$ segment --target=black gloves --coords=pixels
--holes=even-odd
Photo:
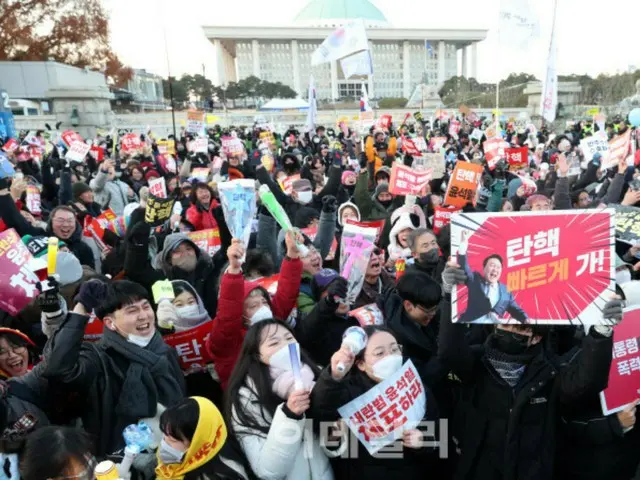
[[[127,240],[134,245],[140,246],[148,244],[151,227],[143,221],[140,222],[136,223],[134,227],[127,233]]]
[[[331,195],[326,195],[322,200],[322,211],[328,213],[332,213],[336,212],[337,208],[337,198]]]
[[[331,282],[327,290],[327,294],[326,301],[328,307],[334,312],[338,307],[341,299],[345,299],[347,297],[348,289],[348,284],[347,280],[342,277],[338,277]]]
[[[99,306],[106,296],[107,290],[107,285],[101,281],[94,279],[87,282],[82,285],[78,294],[74,300],[78,303],[82,304],[89,313]]]
[[[37,300],[38,305],[43,313],[54,313],[60,311],[60,304],[58,296],[59,288],[59,284],[53,276],[49,276],[47,280],[50,288],[38,295]],[[42,291],[42,285],[38,283],[38,289]]]

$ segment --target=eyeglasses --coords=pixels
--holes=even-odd
[[[429,315],[434,314],[435,314],[438,308],[438,305],[428,308],[422,307],[424,306],[418,305],[416,304],[415,306],[424,313]]]
[[[12,352],[17,355],[23,354],[27,351],[27,347],[25,346],[14,346],[7,349],[0,350],[0,358],[4,359],[8,357],[10,352]]]
[[[374,350],[371,354],[372,357],[378,359],[382,358],[387,355],[397,355],[402,353],[402,346],[398,344],[393,344],[389,350],[380,347]]]
[[[66,218],[68,219],[60,218],[55,218],[53,221],[54,224],[59,225],[71,225],[75,224],[75,218]]]

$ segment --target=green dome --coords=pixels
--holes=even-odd
[[[368,0],[312,0],[303,8],[294,20],[296,23],[313,24],[322,24],[343,23],[347,20],[361,18],[365,20],[365,23],[378,24],[388,24],[387,20],[381,11]]]

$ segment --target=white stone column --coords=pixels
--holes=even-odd
[[[335,101],[338,99],[338,78],[337,65],[337,61],[330,61],[331,71],[331,90],[332,100]]]
[[[259,47],[258,40],[252,40],[252,51],[253,71],[253,75],[260,78],[260,64]]]
[[[372,75],[368,75],[367,93],[369,98],[370,99],[374,98],[374,76]],[[373,45],[373,42],[369,40],[369,50],[371,57],[372,65],[374,61]],[[374,75],[375,73],[375,67],[374,69]]]
[[[476,43],[472,43],[470,47],[471,51],[471,59],[470,78],[477,78],[478,73],[477,70],[477,41]]]
[[[468,58],[467,57],[467,48],[469,48],[465,46],[460,50],[462,50],[461,67],[461,73],[463,77],[467,77],[468,72],[467,63]]]
[[[438,46],[438,75],[437,79],[438,85],[442,85],[445,81],[445,54],[446,56],[445,47],[445,41],[439,41]]]
[[[408,41],[404,41],[403,44],[403,97],[408,99],[411,95],[410,68],[410,45]]]
[[[224,59],[224,48],[220,39],[214,39],[214,48],[216,56],[217,83],[217,85],[221,86],[226,84],[228,80],[226,77],[226,69]]]
[[[300,78],[300,65],[298,40],[291,40],[291,50],[293,70],[293,89],[297,92],[299,99],[304,97],[301,85]]]

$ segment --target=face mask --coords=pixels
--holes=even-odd
[[[402,367],[402,362],[403,360],[401,355],[388,355],[374,364],[372,368],[373,375],[377,378],[384,381],[396,372]]]
[[[616,272],[616,283],[619,285],[627,283],[631,281],[631,273],[628,268],[625,268],[621,270]]]
[[[438,263],[439,259],[439,254],[438,249],[431,249],[430,251],[419,253],[419,263],[423,265],[429,265]]]
[[[127,337],[127,341],[142,348],[144,348],[149,344],[153,337],[155,333],[155,332],[146,337],[137,335],[129,334]]]
[[[187,272],[191,272],[195,269],[197,262],[197,257],[194,255],[185,255],[172,260],[172,264],[177,267]]]
[[[158,450],[158,455],[160,459],[163,464],[178,464],[182,463],[184,457],[186,452],[181,451],[169,445],[163,438],[161,441],[160,446]]]
[[[312,195],[313,195],[311,191],[305,191],[301,192],[297,192],[298,200],[301,204],[306,204],[310,203],[312,199]]]
[[[198,304],[194,304],[176,308],[176,311],[179,317],[183,319],[189,319],[198,316],[199,318],[200,313]]]
[[[386,209],[390,207],[392,203],[392,200],[383,200],[385,201],[379,200],[379,203]]]
[[[442,191],[446,191],[447,187],[447,182],[443,181],[440,186],[441,190]]]
[[[263,305],[251,316],[250,321],[251,325],[267,319],[273,318],[272,312],[269,306]]]
[[[268,362],[269,366],[280,370],[291,371],[292,367],[290,357],[289,344],[282,347],[278,350],[269,358]],[[299,347],[297,350],[299,355]]]
[[[516,355],[524,353],[529,347],[529,343],[531,339],[529,336],[501,329],[497,329],[492,335],[494,340],[494,344],[498,350],[504,353],[512,355]]]

